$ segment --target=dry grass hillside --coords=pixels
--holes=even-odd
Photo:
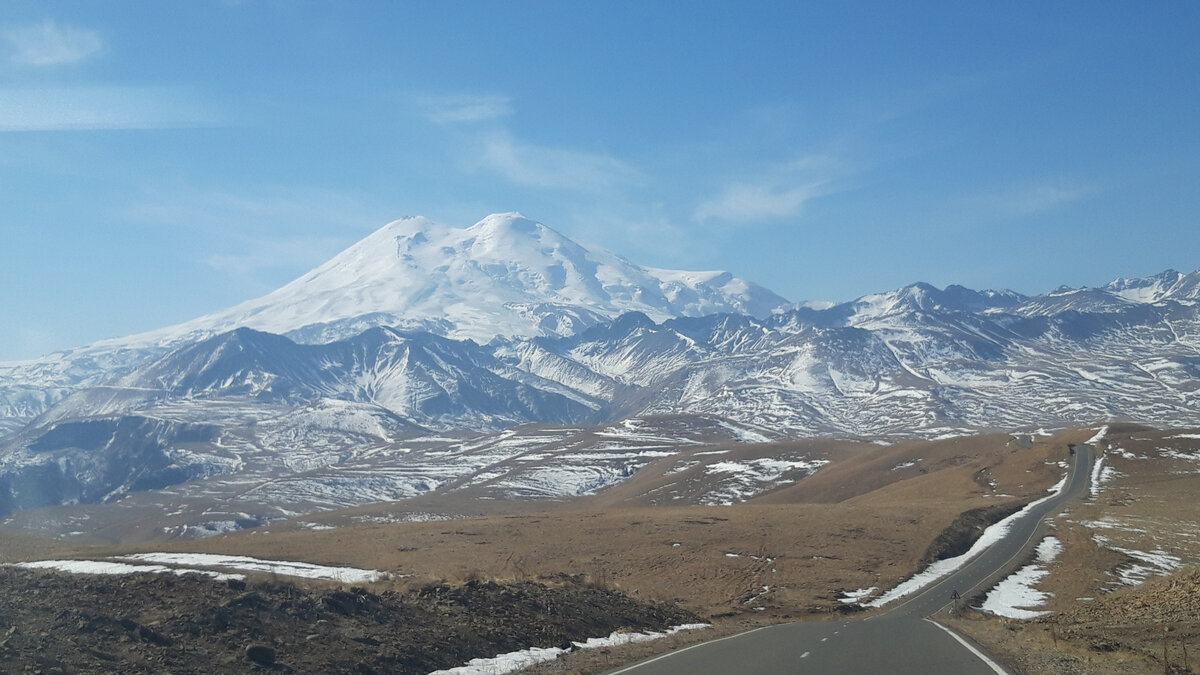
[[[1068,509],[1053,521],[1051,533],[1063,542],[1063,551],[1036,588],[1054,594],[1043,608],[1053,613],[1040,619],[1021,621],[968,613],[959,626],[1021,672],[1110,673],[1200,672],[1200,578],[1195,566],[1200,559],[1200,487],[1200,432],[1161,431],[1131,426],[1113,427],[1101,444],[1104,452],[1093,495]]]
[[[7,561],[67,556],[95,557],[144,550],[213,552],[381,569],[394,573],[396,578],[372,586],[372,592],[417,590],[437,583],[455,586],[478,581],[541,581],[552,585],[583,582],[624,592],[640,600],[674,604],[718,623],[716,630],[637,649],[660,649],[683,640],[703,639],[747,624],[836,615],[847,607],[837,599],[841,591],[872,587],[889,588],[915,572],[930,554],[930,545],[965,511],[1024,502],[1041,496],[1062,477],[1069,444],[1086,441],[1095,431],[1077,430],[1050,437],[997,434],[929,442],[909,442],[887,445],[833,441],[810,441],[718,447],[720,462],[747,463],[779,456],[827,462],[815,473],[733,506],[707,506],[694,503],[687,495],[713,493],[704,481],[729,479],[710,470],[703,455],[691,467],[678,461],[651,463],[621,484],[592,496],[568,501],[486,499],[455,492],[304,516],[256,529],[200,540],[147,540],[152,523],[106,521],[105,537],[115,544],[99,548],[0,533],[0,554]],[[582,668],[601,669],[627,657],[614,654]],[[1078,509],[1058,522],[1061,529],[1082,516]]]
[[[825,457],[830,463],[808,478],[736,506],[652,506],[645,498],[667,481],[686,482],[685,472],[668,475],[653,464],[614,490],[570,502],[461,502],[458,496],[365,506],[202,541],[155,543],[151,548],[234,553],[385,569],[419,583],[430,580],[503,579],[551,579],[579,574],[642,598],[676,603],[708,617],[755,616],[765,621],[838,611],[837,591],[875,586],[887,588],[913,573],[935,537],[965,510],[1040,496],[1063,475],[1059,463],[1078,433],[1052,438],[1022,439],[998,435],[888,446],[820,441],[731,448],[725,459],[746,459],[782,452]],[[419,515],[431,519],[424,522],[396,522]],[[469,506],[484,513],[460,518]]]

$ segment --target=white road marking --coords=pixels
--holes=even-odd
[[[696,648],[739,637],[770,628],[770,626],[765,626],[740,633],[728,636],[707,642],[703,642],[641,662],[613,672],[609,675],[617,675],[628,672],[657,661],[668,658],[680,653]]]
[[[946,632],[987,665],[998,675],[1010,675],[1004,668],[991,659],[960,636],[954,631],[926,617],[924,620],[936,626]]]

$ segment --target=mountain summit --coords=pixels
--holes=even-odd
[[[630,311],[642,312],[654,320],[728,312],[764,317],[788,301],[766,289],[725,272],[691,272],[644,268],[604,249],[584,247],[547,226],[516,213],[494,214],[467,228],[453,228],[418,216],[391,222],[300,278],[265,296],[169,329],[174,334],[215,333],[240,327],[287,335],[301,342],[322,343],[355,335],[370,327],[383,325],[484,342],[497,336],[524,337],[567,335]]]

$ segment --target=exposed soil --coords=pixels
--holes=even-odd
[[[432,584],[402,591],[360,588],[308,588],[281,582],[215,582],[204,577],[151,574],[114,577],[64,574],[0,567],[0,673],[226,673],[253,669],[310,673],[424,673],[461,665],[472,658],[493,656],[534,646],[560,646],[623,629],[659,631],[674,625],[701,622],[698,616],[674,607],[639,602],[617,592],[588,585],[577,578],[565,578],[551,584],[472,581],[461,585]]]

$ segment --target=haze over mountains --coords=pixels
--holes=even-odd
[[[60,501],[116,499],[130,491],[243,472],[252,453],[261,469],[301,471],[338,466],[371,447],[403,465],[402,439],[459,431],[496,433],[529,422],[577,428],[633,420],[690,418],[728,439],[750,440],[821,435],[935,437],[987,429],[1032,429],[1128,419],[1153,424],[1197,424],[1200,365],[1200,272],[1118,280],[1100,288],[1061,289],[1039,296],[917,284],[821,309],[791,304],[768,290],[721,272],[684,272],[643,268],[606,251],[588,249],[518,214],[498,214],[462,230],[415,218],[392,222],[328,262],[269,295],[187,323],[25,362],[0,365],[0,449],[0,511]],[[504,473],[486,461],[458,462],[453,472],[435,461],[388,495],[418,493],[475,472]],[[609,454],[588,465],[603,486],[645,463]]]

